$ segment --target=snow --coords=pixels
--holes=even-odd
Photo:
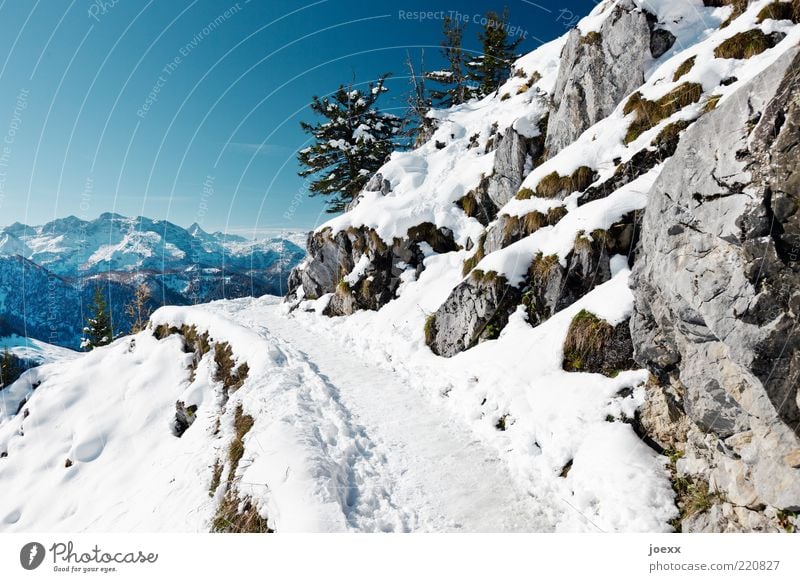
[[[529,76],[536,72],[541,76],[541,79],[533,86],[546,93],[552,93],[557,79],[561,51],[566,43],[566,34],[552,41],[545,43],[533,51],[523,56],[517,60],[513,67],[514,71],[522,71]],[[514,76],[509,82],[514,83]]]
[[[370,260],[368,255],[364,254],[360,258],[354,267],[353,271],[344,277],[344,281],[353,286],[359,282],[363,276],[366,270],[370,265]]]
[[[8,453],[0,466],[0,525],[6,531],[206,531],[222,491],[209,498],[208,491],[214,457],[224,452],[232,431],[230,411],[240,404],[255,419],[236,478],[241,495],[250,495],[279,531],[497,531],[547,528],[531,498],[515,487],[492,450],[474,441],[467,426],[457,421],[449,422],[420,389],[371,363],[341,358],[340,344],[300,328],[284,314],[278,298],[261,299],[220,302],[192,308],[163,308],[153,315],[152,324],[192,325],[231,345],[238,361],[249,363],[249,378],[220,411],[220,391],[210,354],[200,361],[192,381],[188,368],[192,355],[184,353],[177,335],[158,342],[149,330],[95,350],[75,361],[35,369],[37,387],[17,416],[7,409],[0,417],[0,451]],[[198,406],[196,422],[178,439],[170,427],[178,398]],[[214,420],[221,413],[220,434],[214,434]],[[61,503],[50,503],[56,490]]]
[[[4,232],[0,234],[0,254],[26,256],[31,252],[29,247],[25,243],[9,233]]]
[[[598,3],[592,11],[585,17],[578,22],[577,27],[583,37],[592,32],[598,32],[607,18],[609,17],[613,9],[619,2],[619,0],[604,0]]]
[[[41,226],[13,225],[0,231],[0,255],[20,255],[60,276],[71,277],[116,271],[133,272],[152,270],[163,271],[185,266],[188,260],[219,265],[227,264],[228,268],[239,267],[225,260],[231,258],[248,260],[253,255],[275,253],[282,256],[288,242],[304,245],[304,235],[288,231],[285,238],[268,237],[249,240],[231,233],[207,233],[196,222],[186,230],[172,223],[141,217],[124,217],[118,214],[106,213],[92,221],[83,221],[73,217],[57,220]]]
[[[418,281],[407,282],[400,297],[376,313],[363,311],[346,318],[319,318],[314,301],[303,306],[312,311],[294,311],[283,326],[287,331],[305,329],[317,342],[336,341],[340,346],[339,360],[366,362],[387,370],[421,392],[418,409],[431,400],[445,411],[440,418],[459,419],[471,426],[476,442],[491,446],[500,461],[498,467],[508,466],[515,486],[530,495],[538,511],[522,529],[538,531],[669,531],[668,520],[675,516],[672,493],[663,459],[639,441],[629,424],[607,421],[607,417],[632,417],[643,400],[646,371],[621,372],[615,379],[593,374],[566,373],[561,368],[563,339],[573,317],[584,308],[616,325],[632,313],[633,296],[627,285],[629,273],[625,257],[613,259],[614,278],[535,329],[530,327],[521,311],[514,314],[498,340],[486,342],[449,360],[434,356],[424,345],[423,331],[426,314],[436,309],[459,281],[464,252],[429,257]],[[509,426],[507,431],[498,431],[495,425],[507,413]],[[574,463],[566,479],[558,476],[569,460]],[[409,422],[406,414],[398,414],[401,423]],[[629,396],[622,396],[624,387],[634,390]],[[498,502],[492,504],[496,510],[503,506]]]
[[[0,352],[6,349],[11,353],[22,359],[34,362],[38,364],[44,364],[69,360],[76,358],[79,354],[69,349],[57,346],[32,338],[27,338],[15,335],[0,338]]]
[[[0,417],[0,451],[9,453],[0,466],[0,522],[6,531],[207,531],[223,490],[209,498],[210,469],[232,435],[232,411],[239,403],[256,421],[244,440],[245,452],[235,477],[241,495],[249,495],[277,531],[593,531],[665,530],[674,509],[662,459],[637,441],[628,424],[608,424],[606,416],[632,415],[641,400],[644,372],[624,372],[615,379],[560,371],[560,344],[572,316],[584,307],[615,323],[629,314],[632,302],[625,267],[612,280],[534,331],[517,313],[500,338],[450,360],[442,360],[421,347],[424,311],[434,306],[454,283],[455,256],[431,256],[419,281],[408,281],[402,297],[382,311],[333,320],[300,310],[290,315],[277,298],[224,301],[190,308],[164,307],[153,315],[152,324],[191,325],[232,346],[236,359],[249,365],[248,379],[222,409],[211,355],[200,361],[193,381],[187,369],[192,356],[184,353],[177,335],[158,342],[149,330],[69,361],[32,370],[39,385],[17,415],[7,408]],[[170,430],[177,399],[198,406],[196,422],[179,438]],[[501,433],[494,426],[502,414],[509,414],[510,429]],[[563,465],[572,458],[573,467],[566,479],[558,476]],[[623,387],[636,388],[631,396],[618,396]],[[214,421],[220,415],[220,434],[214,434]],[[49,503],[56,489],[62,503]]]
[[[8,453],[0,469],[3,493],[0,499],[0,527],[5,531],[84,531],[154,531],[187,529],[201,524],[210,510],[205,475],[213,452],[199,430],[180,439],[173,437],[169,425],[180,386],[187,381],[186,356],[177,337],[159,343],[149,334],[140,334],[133,349],[130,338],[92,352],[70,363],[50,364],[31,371],[41,383],[21,412],[9,419],[0,414],[0,451]],[[66,468],[68,458],[74,465]]]

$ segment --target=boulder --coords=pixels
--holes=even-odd
[[[426,325],[426,342],[435,354],[450,357],[470,348],[487,339],[495,339],[507,323],[509,317],[521,300],[520,290],[509,285],[505,279],[492,273],[487,274],[475,271],[472,275],[456,287],[442,306],[429,319]]]
[[[497,208],[502,208],[518,191],[526,174],[530,171],[533,161],[540,157],[543,151],[543,137],[537,138],[527,138],[517,132],[512,127],[508,127],[501,137],[495,153],[493,172],[488,181],[487,195]]]

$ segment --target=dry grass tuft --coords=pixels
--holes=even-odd
[[[776,1],[764,7],[759,13],[757,17],[757,23],[761,23],[767,20],[790,20],[795,24],[800,23],[800,0],[792,0],[791,2],[781,1]]]
[[[269,526],[268,521],[261,516],[249,497],[242,500],[236,494],[228,493],[220,503],[211,528],[212,533],[275,533]]]
[[[679,65],[675,72],[673,77],[673,81],[676,82],[682,77],[690,72],[694,66],[696,61],[696,57],[692,56]]]
[[[249,371],[249,367],[246,362],[236,367],[232,349],[227,342],[219,342],[214,345],[214,358],[216,365],[216,369],[214,377],[215,381],[221,382],[228,393],[236,391],[243,385],[247,378]]]
[[[564,369],[568,371],[582,371],[587,355],[599,352],[613,335],[614,329],[608,322],[600,319],[595,315],[583,309],[573,318],[566,336],[564,346]]]
[[[769,36],[759,29],[753,29],[751,30],[739,33],[727,39],[714,49],[714,54],[716,58],[725,59],[748,59],[765,51],[772,47],[773,43]]]
[[[703,93],[702,85],[695,83],[683,83],[656,101],[645,99],[638,91],[629,98],[624,107],[624,114],[635,113],[636,117],[631,124],[625,137],[624,143],[628,144],[635,140],[644,132],[654,127],[659,123],[685,107],[700,100]]]

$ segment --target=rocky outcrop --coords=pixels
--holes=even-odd
[[[634,369],[632,340],[628,320],[621,322],[614,326],[583,309],[572,320],[564,342],[564,355],[562,367],[565,371],[576,372],[597,373],[612,377],[624,370]]]
[[[418,244],[425,242],[437,253],[453,251],[458,248],[450,231],[427,223],[409,229],[407,238],[397,238],[388,246],[373,230],[366,228],[351,229],[334,234],[328,229],[310,233],[307,242],[308,258],[290,274],[288,284],[290,301],[300,298],[315,299],[334,292],[325,313],[329,315],[349,315],[360,309],[377,310],[393,298],[400,283],[400,276],[409,268],[415,270],[417,277],[423,268],[423,254]],[[539,136],[527,138],[510,127],[501,135],[495,136],[493,143],[496,150],[492,175],[483,178],[476,188],[456,202],[467,215],[486,225],[495,219],[499,208],[515,196],[523,180],[543,151],[544,127],[542,122]],[[392,185],[378,172],[368,182],[365,191],[389,193]],[[505,235],[518,238],[522,237],[526,222],[518,220]],[[368,264],[362,268],[357,281],[351,281],[346,278],[365,257]],[[543,224],[552,223],[563,215],[557,212],[543,219]],[[359,203],[359,196],[346,209],[351,210]]]
[[[383,177],[382,173],[378,172],[373,175],[364,187],[364,192],[379,192],[384,195],[388,194],[392,191],[391,184],[388,180]],[[345,208],[345,211],[349,211],[355,208],[360,203],[362,196],[359,195],[348,203]]]
[[[660,446],[679,449],[683,457],[675,463],[678,477],[703,481],[713,493],[706,509],[698,515],[684,516],[683,531],[778,531],[780,515],[800,510],[800,394],[797,379],[800,369],[800,339],[794,332],[800,316],[800,216],[798,212],[800,127],[800,58],[795,48],[689,129],[653,188],[644,219],[640,249],[631,279],[636,301],[631,326],[636,361],[654,372],[655,384],[647,389],[654,397],[643,414],[644,431]],[[683,427],[684,438],[666,443],[669,424]]]
[[[568,212],[564,206],[554,206],[546,214],[534,211],[520,217],[502,214],[486,229],[483,245],[483,251],[486,255],[508,246],[530,235],[545,226],[553,226]]]
[[[487,195],[499,209],[516,195],[526,174],[532,169],[534,161],[540,158],[544,150],[543,135],[537,138],[527,138],[516,131],[510,126],[502,135],[495,153],[493,173],[488,182]]]
[[[578,205],[581,206],[593,201],[607,197],[620,188],[645,174],[661,163],[673,156],[680,140],[681,131],[690,126],[691,122],[677,122],[667,126],[654,141],[650,147],[643,148],[631,157],[628,161],[620,163],[611,177],[596,185],[589,186],[578,200]]]
[[[419,245],[425,243],[437,253],[454,251],[458,248],[450,231],[427,222],[409,229],[406,239],[397,238],[390,244],[385,243],[374,230],[368,228],[350,229],[333,234],[330,229],[309,233],[307,245],[309,258],[293,272],[289,280],[290,289],[289,300],[316,299],[328,294],[334,293],[324,313],[331,316],[348,315],[360,309],[377,310],[394,298],[401,281],[401,275],[411,268],[417,276],[422,270],[425,255]]]
[[[549,158],[571,143],[587,129],[610,114],[624,97],[638,88],[644,81],[644,71],[650,57],[652,18],[638,8],[632,0],[621,0],[603,23],[599,31],[582,36],[579,29],[574,29],[570,32],[561,56],[561,64],[553,96],[553,107],[549,118],[545,147]],[[653,42],[655,50],[663,50],[665,38]]]
[[[426,324],[426,342],[437,355],[450,357],[460,352],[473,347],[483,341],[496,338],[507,323],[510,315],[522,299],[518,288],[509,285],[505,279],[494,274],[475,271],[467,279],[455,288],[446,302],[433,314],[429,318]]]
[[[635,244],[637,213],[631,213],[606,231],[597,231],[577,237],[573,250],[562,265],[556,255],[536,256],[530,265],[526,281],[518,287],[509,286],[504,278],[492,272],[488,273],[476,270],[454,290],[438,310],[431,317],[428,328],[436,333],[426,333],[427,343],[435,353],[448,357],[471,348],[482,340],[495,338],[505,326],[511,313],[520,305],[524,305],[531,325],[538,325],[611,278],[610,257],[627,252]],[[488,325],[491,333],[483,333]]]
[[[654,28],[651,33],[650,44],[650,51],[653,58],[659,58],[668,52],[672,47],[677,39],[669,30],[658,28]]]
[[[638,230],[639,213],[630,213],[605,231],[595,231],[591,233],[581,233],[576,239],[572,252],[566,257],[566,266],[555,260],[555,256],[544,257],[540,255],[535,257],[529,270],[529,278],[524,294],[524,300],[528,313],[528,319],[532,326],[538,325],[572,304],[598,286],[611,279],[610,258],[615,255],[627,254],[635,243]]]
[[[498,208],[488,194],[490,178],[484,176],[476,187],[455,203],[460,207],[468,216],[477,220],[484,226],[488,225],[497,217]]]

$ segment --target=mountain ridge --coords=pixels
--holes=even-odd
[[[168,221],[142,217],[129,217],[107,211],[91,221],[69,215],[35,227],[17,222],[0,230],[0,272],[14,273],[17,279],[9,278],[9,290],[3,299],[0,315],[14,334],[27,335],[55,344],[75,348],[95,287],[104,286],[117,329],[124,331],[130,324],[125,309],[138,285],[145,284],[151,291],[151,308],[169,304],[185,305],[218,299],[285,293],[289,271],[304,257],[305,252],[287,239],[273,238],[253,240],[220,232],[206,233],[196,222],[188,230]],[[26,307],[41,303],[41,296],[50,294],[51,300],[37,310]],[[44,321],[43,313],[48,313],[47,318],[60,321],[49,324]],[[14,280],[27,283],[25,289],[13,284]]]

